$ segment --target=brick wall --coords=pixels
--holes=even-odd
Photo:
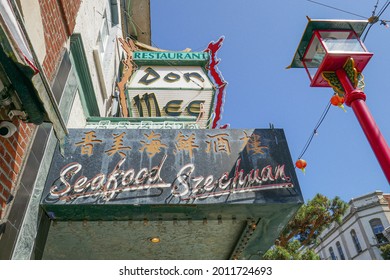
[[[61,0],[59,1],[58,1],[62,10],[62,13],[66,30],[68,36],[72,35],[76,23],[76,19],[77,13],[79,9],[81,1],[79,0]]]
[[[73,31],[75,26],[77,13],[80,7],[81,0],[39,0],[45,37],[46,49],[46,55],[43,64],[43,69],[50,82],[54,79],[58,65],[60,61],[62,50],[66,42]],[[28,124],[23,122],[18,119],[12,121],[18,130],[14,135],[9,138],[0,138],[0,218],[3,216],[7,201],[13,193],[18,181],[19,175],[23,168],[23,164],[26,158],[32,137],[37,127],[32,124]],[[7,120],[8,118],[5,111],[0,109],[0,121]]]
[[[12,122],[18,129],[16,133],[9,138],[0,138],[0,183],[0,217],[3,216],[7,201],[13,193],[17,184],[18,176],[23,166],[27,149],[28,149],[31,140],[30,140],[35,130],[35,125],[31,124],[27,124],[17,119]],[[0,120],[7,119],[5,112],[0,112]]]
[[[383,196],[387,201],[389,205],[390,208],[390,195],[388,194],[384,194]]]
[[[39,0],[41,11],[45,37],[46,49],[47,53],[43,63],[43,67],[49,80],[52,81],[54,77],[55,71],[58,65],[61,52],[64,45],[68,38],[73,32],[75,25],[77,13],[81,4],[81,0]]]

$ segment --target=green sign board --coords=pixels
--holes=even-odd
[[[196,65],[205,66],[209,61],[209,52],[147,52],[141,51],[143,52],[133,52],[133,60],[135,64],[140,65]]]

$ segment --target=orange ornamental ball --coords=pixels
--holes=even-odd
[[[336,94],[334,95],[333,95],[330,101],[332,105],[337,106],[340,108],[345,112],[346,112],[346,111],[343,104],[344,104],[345,99],[337,94]]]
[[[296,167],[302,170],[303,169],[307,166],[307,165],[306,161],[302,159],[298,159],[295,164]]]
[[[340,97],[338,94],[334,94],[336,95],[333,95],[330,101],[332,105],[336,106],[340,106],[340,105],[344,104],[344,97]]]

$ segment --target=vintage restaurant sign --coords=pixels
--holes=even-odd
[[[198,124],[202,129],[206,127],[211,114],[214,91],[211,83],[208,77],[201,67],[197,66],[177,66],[173,68],[169,66],[155,66],[151,67],[141,66],[133,75],[128,85],[127,94],[129,98],[129,105],[131,116],[136,117],[192,117],[197,120]]]
[[[122,204],[130,205],[163,204],[185,205],[196,204],[260,204],[303,201],[284,134],[282,129],[212,130],[105,130],[71,129],[65,147],[65,152],[63,156],[57,151],[53,158],[42,199],[42,205],[99,205]]]
[[[132,117],[159,118],[168,118],[193,117],[200,128],[205,128],[211,124],[210,118],[213,107],[214,92],[213,85],[204,69],[199,66],[141,66],[135,71],[127,85],[127,92],[129,112]]]

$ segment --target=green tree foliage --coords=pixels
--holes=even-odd
[[[267,251],[265,255],[264,254],[263,259],[268,260],[317,260],[321,259],[319,257],[313,250],[309,249],[302,249],[302,245],[301,244],[298,240],[294,240],[294,241],[289,242],[286,247],[276,246],[273,248]]]
[[[382,256],[384,260],[390,260],[390,244],[385,244],[387,245],[384,245],[380,247],[381,253]]]
[[[311,250],[306,247],[313,244],[314,244],[318,237],[323,231],[326,228],[334,222],[341,222],[342,217],[348,208],[348,204],[343,201],[338,197],[330,199],[323,195],[318,194],[311,200],[310,200],[299,209],[294,217],[286,226],[275,243],[275,246],[264,255],[264,258],[271,259],[319,259],[317,255]]]

